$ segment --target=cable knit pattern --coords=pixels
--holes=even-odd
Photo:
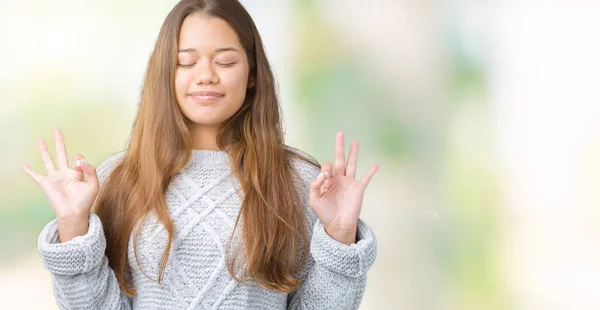
[[[311,245],[311,251],[315,260],[320,264],[331,270],[344,275],[355,278],[362,276],[368,267],[372,265],[375,259],[376,253],[376,248],[371,246],[374,242],[374,237],[372,231],[368,229],[365,223],[361,220],[358,221],[358,237],[359,241],[355,244],[347,245],[340,243],[328,237],[322,224],[320,221],[316,222],[314,228],[313,242]]]
[[[302,283],[298,290],[288,294],[266,289],[253,282],[238,283],[228,273],[225,260],[227,244],[233,230],[236,217],[240,210],[243,194],[239,184],[230,172],[229,159],[224,151],[194,150],[187,166],[173,178],[165,194],[166,203],[175,225],[174,238],[162,285],[157,284],[159,262],[167,243],[167,232],[152,212],[135,227],[141,231],[137,244],[137,252],[142,270],[136,263],[133,250],[133,232],[129,238],[128,257],[133,283],[138,293],[134,298],[127,297],[121,290],[105,255],[106,242],[101,222],[97,215],[90,213],[88,233],[64,243],[59,243],[56,219],[42,229],[38,239],[38,247],[44,266],[52,274],[54,294],[60,309],[357,309],[364,293],[367,271],[373,263],[376,255],[376,242],[373,232],[363,221],[359,219],[357,243],[347,246],[330,238],[308,203],[309,184],[319,175],[320,169],[300,160],[294,160],[294,166],[300,176],[299,188],[311,230],[310,258],[300,275]],[[124,156],[123,151],[108,158],[97,169],[101,185]],[[241,237],[239,228],[233,240]]]

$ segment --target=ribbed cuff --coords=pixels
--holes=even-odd
[[[318,219],[313,227],[313,234],[311,242],[311,253],[314,259],[317,263],[334,272],[355,278],[364,275],[374,262],[376,255],[376,240],[373,232],[363,221],[359,219],[357,229],[358,241],[350,245],[343,244],[331,238],[325,231],[324,227]]]
[[[64,243],[59,243],[58,224],[56,219],[53,220],[44,227],[38,238],[38,250],[45,268],[52,273],[62,275],[74,275],[88,272],[101,263],[101,261],[105,254],[106,242],[101,221],[97,215],[90,212],[89,221],[88,233],[84,235],[76,237]]]

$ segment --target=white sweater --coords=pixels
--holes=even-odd
[[[301,273],[302,285],[298,290],[289,294],[263,288],[255,283],[238,283],[229,275],[225,262],[226,247],[241,206],[242,197],[239,184],[230,172],[228,155],[223,151],[193,150],[192,156],[185,169],[173,178],[164,197],[175,227],[174,237],[162,285],[157,284],[158,265],[166,245],[167,233],[152,212],[138,227],[142,230],[138,243],[138,256],[143,271],[154,280],[149,279],[140,271],[133,254],[133,233],[129,238],[128,261],[132,271],[133,284],[138,294],[133,298],[127,297],[121,290],[105,255],[106,242],[101,222],[96,214],[90,213],[88,233],[64,243],[59,243],[56,219],[42,229],[38,239],[38,247],[44,266],[52,275],[54,293],[60,309],[293,309],[357,309],[363,296],[366,280],[366,273],[376,257],[376,241],[372,231],[363,221],[359,219],[357,243],[348,246],[329,238],[308,202],[309,184],[319,175],[320,169],[300,160],[294,160],[294,165],[302,179],[300,191],[310,227],[311,240],[309,262]],[[101,184],[124,156],[123,151],[105,160],[97,169]]]

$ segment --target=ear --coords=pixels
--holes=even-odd
[[[254,77],[252,76],[250,76],[248,80],[247,87],[247,88],[251,88],[254,87]]]

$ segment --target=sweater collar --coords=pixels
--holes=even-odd
[[[225,151],[209,150],[192,150],[190,161],[197,164],[217,164],[227,162],[229,159],[227,154]]]

